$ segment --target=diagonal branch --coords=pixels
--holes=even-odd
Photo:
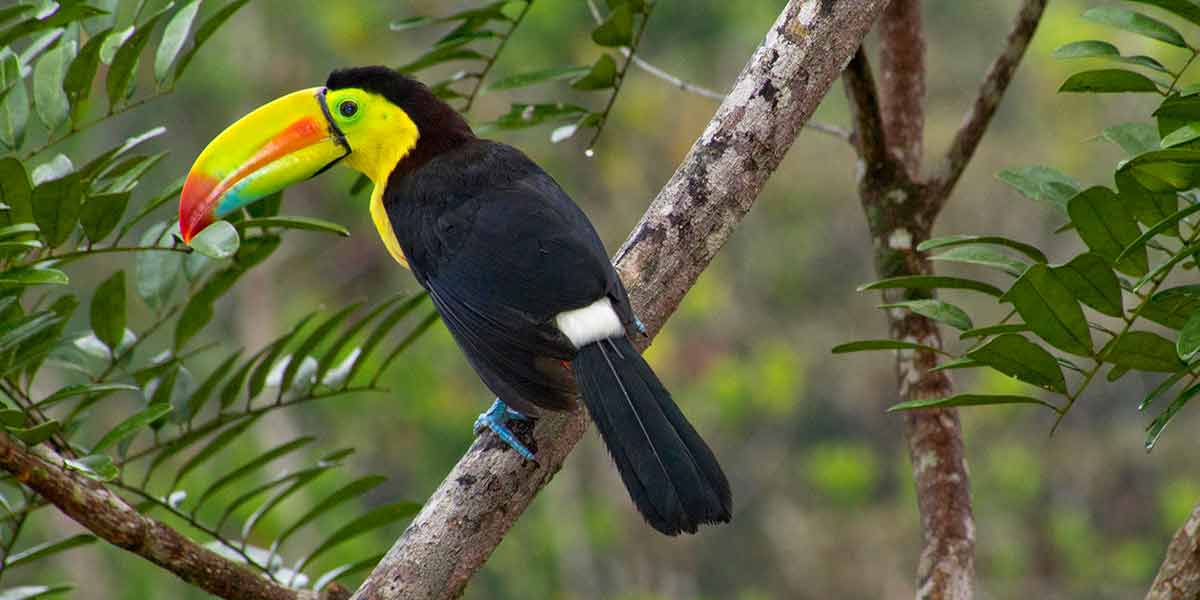
[[[62,457],[45,447],[25,448],[7,434],[0,432],[0,466],[61,511],[102,539],[154,563],[184,580],[216,596],[230,600],[331,600],[347,596],[344,588],[332,586],[323,593],[295,590],[272,582],[196,543],[168,525],[140,513],[100,483],[71,473]]]
[[[790,0],[709,124],[616,256],[616,264],[629,289],[633,305],[651,334],[659,330],[753,204],[767,180],[886,4],[886,0],[824,3]],[[551,414],[536,421],[532,437],[539,463],[524,462],[489,433],[479,438],[461,459],[354,597],[363,600],[456,598],[543,486],[551,479],[586,429],[586,418],[581,410],[566,414]]]
[[[1167,548],[1166,556],[1145,600],[1193,600],[1200,596],[1200,505],[1197,505],[1184,525],[1178,530]]]
[[[1015,73],[1043,15],[1048,0],[1025,0],[1008,35],[1005,48],[992,64],[981,85],[976,99],[951,143],[941,164],[930,181],[936,201],[930,208],[930,218],[940,212],[977,148]]]

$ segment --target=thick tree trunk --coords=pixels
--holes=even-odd
[[[884,7],[887,0],[831,1],[793,0],[788,3],[700,138],[617,254],[616,262],[636,309],[651,335],[658,331],[752,205],[767,180]],[[389,553],[354,596],[360,600],[437,599],[457,597],[523,511],[559,468],[586,428],[586,416],[580,411],[538,419],[533,436],[539,464],[525,462],[489,434],[477,440],[446,478]]]

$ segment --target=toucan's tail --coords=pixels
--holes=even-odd
[[[589,344],[580,349],[572,364],[586,406],[601,435],[636,506],[651,526],[669,536],[682,532],[695,533],[699,524],[729,522],[731,515],[731,495],[728,482],[712,452],[682,414],[656,376],[627,338],[617,337]]]

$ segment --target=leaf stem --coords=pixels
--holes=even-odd
[[[127,104],[100,117],[76,127],[74,126],[57,138],[51,136],[43,145],[29,151],[22,160],[29,160],[50,148],[92,127],[124,113],[144,105],[172,92],[174,88],[172,84],[172,87],[157,91],[149,96]]]
[[[458,112],[465,114],[469,112],[480,92],[485,79],[497,61],[503,49],[517,28],[524,19],[531,8],[534,0],[525,0],[524,6],[506,33],[502,37],[482,70],[478,74],[473,73],[475,81],[473,88],[466,98],[465,106]]]

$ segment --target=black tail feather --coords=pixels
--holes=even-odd
[[[731,494],[728,482],[712,452],[679,410],[655,374],[626,338],[614,338],[587,345],[581,349],[572,364],[586,406],[602,437],[637,508],[654,528],[668,535],[684,532],[695,533],[701,523],[729,522],[731,514]]]

